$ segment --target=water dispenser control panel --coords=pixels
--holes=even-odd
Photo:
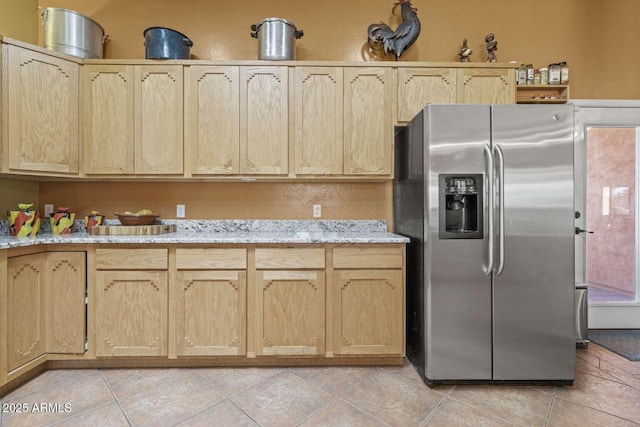
[[[483,174],[439,174],[439,239],[483,239],[483,196],[482,188]]]

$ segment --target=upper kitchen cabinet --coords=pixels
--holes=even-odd
[[[16,45],[2,43],[2,103],[3,139],[5,143],[5,170],[10,173],[49,175],[77,175],[79,171],[79,63],[64,59],[60,56],[48,55]]]
[[[288,175],[289,118],[288,101],[288,70],[286,66],[246,66],[240,68],[240,173],[244,175]]]
[[[516,84],[515,68],[462,68],[457,70],[457,103],[467,104],[469,103],[492,104],[515,104],[516,100]]]
[[[131,65],[92,64],[84,66],[83,74],[84,86],[83,95],[85,114],[85,174],[90,175],[129,175],[182,175],[184,170],[183,163],[183,67],[179,65]]]
[[[394,97],[396,93],[395,72],[389,67],[344,67],[344,175],[387,176],[392,175],[392,161],[395,115],[395,102]]]
[[[294,110],[295,114],[294,123],[295,169],[296,175],[341,175],[343,171],[343,159],[344,155],[343,134],[343,72],[341,67],[313,67],[301,66],[295,68]]]
[[[456,86],[457,80],[455,68],[446,68],[404,67],[398,69],[398,122],[408,122],[429,103],[446,103],[450,104],[456,102]]]
[[[187,154],[188,172],[192,175],[236,175],[240,173],[240,87],[238,66],[191,66],[185,70],[185,150]]]

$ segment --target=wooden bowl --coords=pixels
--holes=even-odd
[[[121,214],[116,212],[115,214],[118,218],[121,224],[129,226],[144,225],[153,225],[155,221],[160,215],[159,213],[149,214]]]

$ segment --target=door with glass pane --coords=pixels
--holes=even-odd
[[[640,104],[633,106],[626,102],[622,106],[580,107],[577,115],[576,164],[576,211],[581,214],[576,220],[577,230],[582,230],[576,237],[576,283],[587,283],[589,299],[589,328],[640,328],[640,305],[638,301],[638,195],[638,155],[640,144]]]

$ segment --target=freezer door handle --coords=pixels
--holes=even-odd
[[[486,156],[486,178],[487,185],[485,185],[486,197],[487,202],[485,212],[488,213],[488,263],[483,273],[487,276],[491,275],[494,265],[494,219],[493,196],[494,191],[493,187],[494,173],[494,161],[493,154],[489,145],[484,145],[484,152]]]
[[[494,153],[496,156],[497,184],[498,204],[498,252],[499,256],[497,268],[495,272],[496,276],[500,276],[504,269],[505,259],[505,231],[504,208],[504,157],[502,149],[498,144],[495,144],[493,148]]]

